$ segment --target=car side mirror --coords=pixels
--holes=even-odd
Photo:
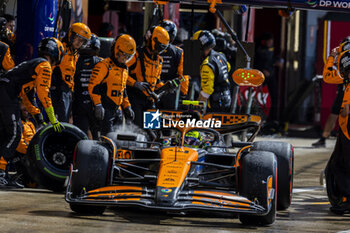
[[[241,69],[237,69],[232,75],[232,77],[235,83],[240,86],[244,86],[257,87],[261,85],[264,81],[265,79],[264,74],[260,71],[256,69],[240,68]]]

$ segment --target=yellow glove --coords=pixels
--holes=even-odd
[[[56,132],[62,132],[62,129],[64,129],[64,126],[58,121],[57,120],[54,114],[54,110],[52,106],[51,107],[45,108],[45,110],[49,119],[50,123],[53,125],[55,133]]]
[[[54,125],[53,123],[54,131],[59,133],[62,132],[63,128],[64,130],[64,127],[61,123],[57,121]]]

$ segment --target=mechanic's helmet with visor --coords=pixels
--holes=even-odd
[[[119,61],[119,62],[124,64],[130,61],[135,54],[136,50],[136,43],[134,39],[129,35],[125,34],[120,34],[122,35],[117,36],[111,48],[111,53],[114,60]]]
[[[69,29],[68,34],[68,41],[71,45],[72,44],[76,36],[82,39],[83,41],[83,46],[85,46],[90,39],[91,37],[91,32],[88,26],[82,23],[73,23]]]
[[[65,54],[63,45],[62,44],[58,39],[52,37],[50,38],[45,38],[41,40],[38,46],[38,56],[41,57],[48,56],[51,58],[52,62],[53,65],[57,65],[61,63],[62,59]]]
[[[170,42],[171,44],[174,40],[177,34],[177,27],[175,23],[173,21],[169,20],[163,20],[161,24],[159,25],[162,27],[168,32],[170,40]]]
[[[342,40],[340,44],[344,43],[345,42],[350,42],[350,36],[345,37],[343,40]]]
[[[341,76],[344,80],[345,85],[346,84],[349,83],[350,79],[349,80],[350,68],[350,50],[348,50],[340,54],[339,59],[339,71]]]
[[[197,40],[199,41],[201,45],[201,49],[203,50],[210,49],[214,48],[216,45],[216,41],[214,36],[213,35],[213,34],[206,30],[200,30],[193,34],[192,40]]]
[[[94,34],[92,34],[90,39],[87,43],[86,46],[79,49],[79,53],[82,55],[97,55],[99,52],[100,51],[101,43],[98,37]]]
[[[150,31],[151,33],[150,37],[148,40],[148,45],[151,51],[156,54],[160,54],[166,50],[169,44],[169,40],[170,40],[168,32],[162,27],[160,26],[154,26],[156,27],[152,27]]]
[[[199,148],[201,146],[202,142],[202,137],[200,133],[201,132],[195,131],[191,131],[187,133],[186,134],[184,140],[184,146],[186,146],[194,148]]]
[[[338,49],[338,52],[339,54],[345,51],[350,50],[350,41],[346,41],[346,42],[341,43]]]

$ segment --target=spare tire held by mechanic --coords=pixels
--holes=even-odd
[[[231,102],[230,84],[229,77],[230,65],[223,54],[217,52],[213,49],[216,45],[215,38],[209,31],[204,30],[200,30],[193,35],[192,40],[199,40],[201,47],[201,54],[203,61],[200,68],[201,84],[201,90],[200,95],[198,101],[207,101],[208,108],[207,112],[227,112],[230,110]]]
[[[22,63],[11,70],[2,77],[0,81],[0,97],[1,101],[0,106],[0,126],[1,130],[0,149],[0,153],[8,163],[6,167],[6,176],[9,186],[13,186],[17,187],[16,183],[12,182],[11,176],[16,174],[16,171],[11,160],[12,160],[17,146],[21,138],[21,128],[20,115],[19,96],[23,86],[28,86],[32,85],[36,88],[36,92],[40,101],[44,106],[49,119],[56,131],[61,131],[62,125],[56,120],[49,93],[49,89],[51,84],[52,65],[56,65],[60,63],[64,54],[63,46],[61,42],[54,38],[45,38],[38,44],[38,53],[39,57]]]
[[[111,48],[111,57],[105,59],[96,64],[92,72],[88,88],[90,96],[93,102],[95,115],[96,119],[101,122],[101,134],[105,135],[113,130],[113,124],[116,117],[119,106],[122,106],[126,118],[132,120],[134,119],[134,113],[131,107],[126,90],[126,85],[128,77],[127,68],[125,64],[133,58],[136,50],[136,44],[133,38],[125,33],[117,37]]]
[[[333,173],[335,184],[341,196],[339,203],[334,204],[330,209],[333,213],[339,214],[350,213],[350,140],[350,123],[349,119],[350,111],[350,72],[350,50],[348,50],[339,55],[338,64],[340,76],[336,75],[326,75],[329,73],[329,69],[324,69],[323,77],[325,82],[339,84],[344,84],[346,89],[345,90],[339,118],[339,123],[340,129],[336,144],[328,165],[329,167],[327,171]],[[334,62],[334,57],[329,57],[329,62]],[[327,187],[328,191],[331,187]]]
[[[85,133],[75,126],[67,123],[61,123],[64,127],[60,133],[56,133],[52,125],[48,125],[37,132],[32,139],[29,145],[25,165],[28,171],[29,176],[39,185],[54,191],[62,191],[65,189],[64,185],[65,181],[69,174],[69,167],[73,160],[75,145],[81,140],[88,139]]]

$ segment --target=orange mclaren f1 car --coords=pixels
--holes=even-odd
[[[168,130],[167,134],[157,134],[156,140],[150,141],[140,134],[120,134],[113,132],[104,137],[99,141],[81,140],[76,147],[65,198],[74,212],[86,214],[102,214],[107,206],[125,206],[145,208],[168,212],[209,211],[238,213],[242,223],[256,225],[266,225],[274,223],[277,209],[287,209],[290,205],[291,201],[293,170],[293,149],[290,144],[281,142],[252,142],[253,138],[246,142],[234,142],[228,146],[224,143],[223,134],[231,133],[249,126],[259,130],[260,120],[258,116],[254,116],[227,114],[215,114],[216,118],[239,119],[233,125],[237,128],[229,127],[221,131],[209,128],[179,127]],[[194,144],[189,142],[190,137],[200,139],[199,143]]]

